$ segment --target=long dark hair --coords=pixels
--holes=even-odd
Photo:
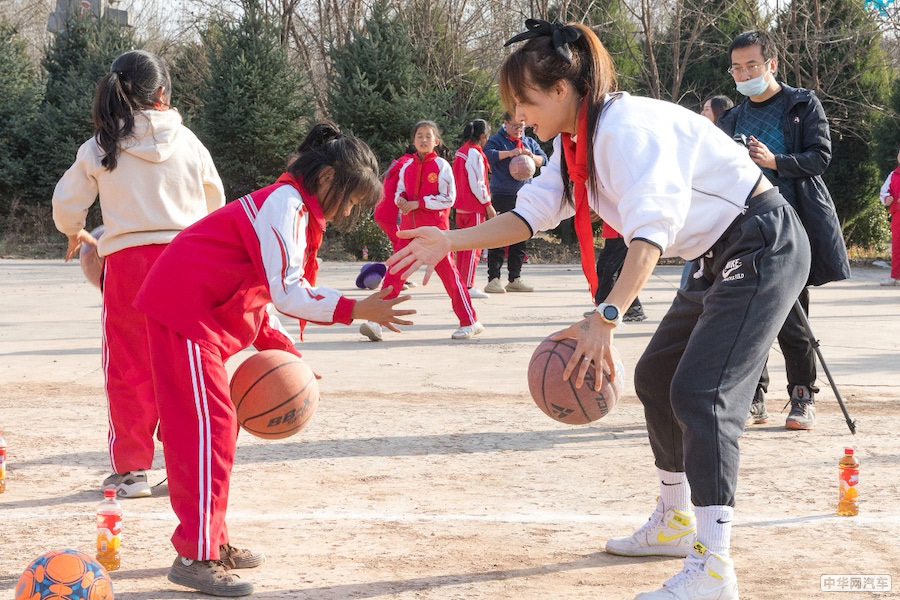
[[[168,98],[171,93],[171,80],[165,62],[154,54],[141,50],[125,52],[113,61],[109,72],[100,79],[97,84],[92,114],[95,130],[94,136],[104,155],[100,163],[109,171],[116,169],[120,141],[133,132],[135,111],[153,107],[157,100],[157,92],[161,87]]]
[[[482,119],[476,119],[465,125],[463,132],[463,143],[467,142],[477,144],[483,134],[484,135],[488,130],[488,126],[486,121]]]
[[[344,135],[335,123],[325,122],[314,126],[294,152],[296,157],[286,170],[296,178],[302,178],[303,187],[312,194],[317,194],[323,167],[329,166],[333,169],[334,175],[327,194],[319,199],[324,214],[331,215],[334,225],[339,229],[345,231],[353,227],[361,214],[371,208],[379,200],[382,187],[377,159],[367,144],[356,137]],[[354,207],[349,216],[344,215],[346,207],[351,204],[354,195],[360,195],[361,199]]]
[[[501,67],[499,76],[500,92],[504,107],[510,114],[515,114],[516,99],[526,97],[528,89],[547,90],[562,79],[570,82],[578,94],[583,97],[588,96],[588,139],[578,141],[587,143],[588,184],[593,194],[597,193],[595,170],[590,166],[593,162],[593,135],[607,94],[617,90],[617,76],[612,58],[595,33],[588,27],[579,23],[568,23],[581,32],[580,37],[568,45],[571,52],[571,64],[565,61],[554,46],[552,36],[541,36],[530,39],[508,56]],[[561,174],[564,186],[564,198],[567,203],[574,203],[565,158],[563,154],[560,158]]]
[[[715,123],[717,123],[724,113],[729,109],[733,108],[734,104],[730,98],[724,95],[716,95],[709,98],[710,106],[712,112],[715,118]]]

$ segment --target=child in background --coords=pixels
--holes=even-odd
[[[881,190],[880,196],[884,205],[888,207],[892,241],[892,256],[890,277],[881,283],[882,286],[900,286],[900,218],[898,214],[900,210],[900,167],[897,167],[888,177]],[[898,165],[900,163],[900,151],[897,156]]]
[[[396,325],[412,324],[398,317],[416,312],[394,308],[409,296],[386,300],[387,289],[358,302],[345,297],[337,290],[316,286],[317,254],[328,221],[342,228],[351,226],[360,212],[376,203],[382,189],[375,156],[361,140],[343,135],[331,124],[317,124],[298,148],[295,159],[276,183],[236,200],[185,230],[162,253],[137,296],[135,306],[147,315],[147,326],[172,507],[180,522],[171,540],[179,555],[167,575],[170,581],[213,595],[238,596],[250,594],[254,586],[232,574],[230,569],[257,567],[264,560],[261,554],[231,547],[225,522],[230,476],[235,456],[238,427],[224,362],[259,337],[256,332],[269,320],[264,307],[271,301],[280,312],[306,322],[350,324],[353,319],[368,319],[396,331]],[[297,352],[276,338],[265,338],[270,347]]]
[[[56,185],[52,201],[54,220],[57,228],[68,237],[67,261],[73,257],[82,243],[98,245],[98,254],[105,259],[102,278],[102,361],[108,405],[109,430],[108,445],[112,474],[102,482],[103,489],[114,487],[120,497],[131,498],[151,495],[146,473],[152,463],[158,417],[153,388],[145,317],[131,305],[150,268],[166,246],[178,233],[225,203],[224,190],[208,150],[182,122],[180,114],[170,106],[171,82],[166,65],[159,57],[144,51],[130,51],[119,56],[98,83],[93,106],[94,136],[79,147],[76,160]],[[106,231],[98,243],[84,228],[86,214],[98,195]]]
[[[490,135],[488,124],[483,119],[476,119],[465,126],[463,133],[464,145],[457,151],[453,164],[453,172],[457,193],[455,205],[457,228],[463,229],[475,226],[495,216],[496,212],[492,205],[488,182],[489,164],[483,148]],[[455,258],[461,277],[468,289],[471,298],[489,298],[490,296],[474,286],[475,271],[480,260],[482,249],[457,252]]]
[[[412,141],[417,153],[400,167],[395,200],[401,214],[400,230],[413,229],[423,226],[434,226],[441,230],[449,230],[447,214],[456,197],[454,178],[450,164],[436,154],[435,150],[441,143],[440,134],[436,123],[425,120],[415,124],[412,133]],[[434,268],[435,273],[440,277],[452,303],[453,309],[459,320],[460,328],[451,334],[451,339],[468,339],[483,332],[484,328],[478,321],[467,289],[449,253]],[[388,272],[382,285],[382,291],[389,291],[388,298],[395,298],[406,279]],[[367,322],[360,325],[360,332],[372,341],[381,341],[384,337],[379,323]],[[410,241],[399,239],[399,249],[405,247]]]
[[[399,249],[397,234],[399,217],[399,209],[395,202],[395,198],[399,171],[405,162],[411,160],[416,151],[414,146],[409,145],[402,156],[392,162],[384,176],[383,191],[381,199],[374,209],[373,220],[382,229],[389,239],[395,252]],[[403,284],[403,290],[415,287],[415,282],[408,281]]]

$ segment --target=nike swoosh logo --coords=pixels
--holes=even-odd
[[[731,522],[730,520],[728,521],[722,521],[721,519],[717,519],[717,523],[722,524],[726,524]]]
[[[661,481],[662,485],[669,486],[674,486],[681,485],[681,482],[675,483],[668,483],[662,482]]]
[[[678,533],[672,536],[667,536],[662,533],[664,532],[659,532],[656,540],[660,543],[667,543],[681,538],[687,535],[694,533],[694,529],[691,529],[686,531]]]
[[[739,266],[735,267],[723,269],[722,273],[722,277],[725,278],[735,271],[741,267]]]

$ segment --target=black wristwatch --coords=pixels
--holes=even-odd
[[[602,303],[597,306],[596,311],[601,317],[603,321],[616,327],[620,325],[622,321],[621,312],[618,307],[612,304]]]

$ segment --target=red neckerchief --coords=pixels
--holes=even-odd
[[[507,136],[515,145],[517,149],[525,150],[524,149],[524,145],[520,137],[513,137],[507,130]]]
[[[316,285],[318,268],[317,254],[322,242],[325,229],[327,225],[320,205],[317,196],[310,194],[302,184],[302,178],[296,178],[288,173],[283,173],[275,182],[292,186],[297,190],[301,197],[305,208],[309,214],[308,224],[306,234],[306,254],[303,260],[304,277],[312,287]],[[304,319],[299,319],[301,331],[301,339],[306,323]]]
[[[587,181],[588,177],[587,150],[590,141],[588,135],[588,95],[586,95],[579,110],[577,126],[577,143],[572,141],[570,133],[561,133],[561,140],[569,178],[572,183],[575,202],[575,210],[574,225],[579,244],[582,269],[590,287],[591,295],[595,295],[598,285],[594,255],[593,235],[587,195]]]

